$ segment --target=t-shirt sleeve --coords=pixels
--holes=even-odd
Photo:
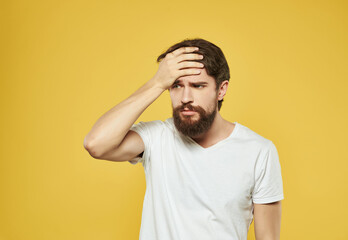
[[[139,134],[143,141],[144,145],[144,151],[142,155],[142,157],[136,157],[131,160],[129,160],[130,163],[134,165],[140,162],[141,162],[144,168],[149,164],[150,159],[151,145],[154,139],[154,135],[158,130],[161,126],[162,121],[158,120],[154,120],[156,121],[142,122],[142,121],[136,124],[133,124],[130,130],[134,131]]]
[[[253,203],[259,204],[275,202],[284,199],[283,188],[283,183],[282,179],[281,170],[278,153],[274,143],[270,141],[267,148],[267,151],[264,158],[259,160],[263,160],[256,164],[255,175],[255,182],[254,189],[252,195]]]

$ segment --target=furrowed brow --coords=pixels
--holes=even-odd
[[[207,85],[208,83],[209,82],[201,81],[199,82],[190,82],[190,84],[195,85],[205,85],[203,84]],[[176,84],[180,83],[182,81],[180,80],[176,80],[173,84],[173,85]]]
[[[193,82],[190,84],[195,85],[205,85],[209,83],[207,82],[202,81],[200,82]]]

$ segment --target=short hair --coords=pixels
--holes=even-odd
[[[184,47],[197,47],[200,49],[194,52],[201,54],[205,57],[201,60],[190,60],[195,61],[203,63],[206,70],[207,74],[215,79],[216,87],[217,92],[220,86],[223,81],[228,80],[229,82],[230,77],[230,73],[228,64],[226,59],[222,51],[219,47],[212,43],[208,41],[201,38],[194,38],[192,39],[185,39],[180,42],[175,44],[169,48],[157,58],[157,62],[159,62],[169,53],[179,48]],[[220,111],[222,105],[223,99],[218,101],[218,110]]]

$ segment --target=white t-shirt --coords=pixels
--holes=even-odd
[[[227,138],[207,148],[203,148],[191,138],[180,133],[176,128],[171,117],[164,121],[158,120],[133,124],[130,130],[137,132],[144,142],[145,148],[142,158],[138,157],[128,161],[133,164],[141,162],[145,170],[146,184],[146,190],[144,199],[140,235],[139,240],[246,240],[248,231],[253,218],[253,203],[269,203],[284,199],[281,168],[276,147],[273,142],[259,135],[236,121],[234,131]]]

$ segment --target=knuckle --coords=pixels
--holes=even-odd
[[[170,58],[167,62],[167,66],[169,66],[169,67],[173,65],[173,60],[171,59]]]
[[[184,57],[185,56],[181,55],[177,57],[178,62],[182,61],[183,59],[184,61]]]
[[[168,65],[168,69],[170,73],[176,72],[174,71],[176,70],[174,66],[170,65],[169,67]]]

